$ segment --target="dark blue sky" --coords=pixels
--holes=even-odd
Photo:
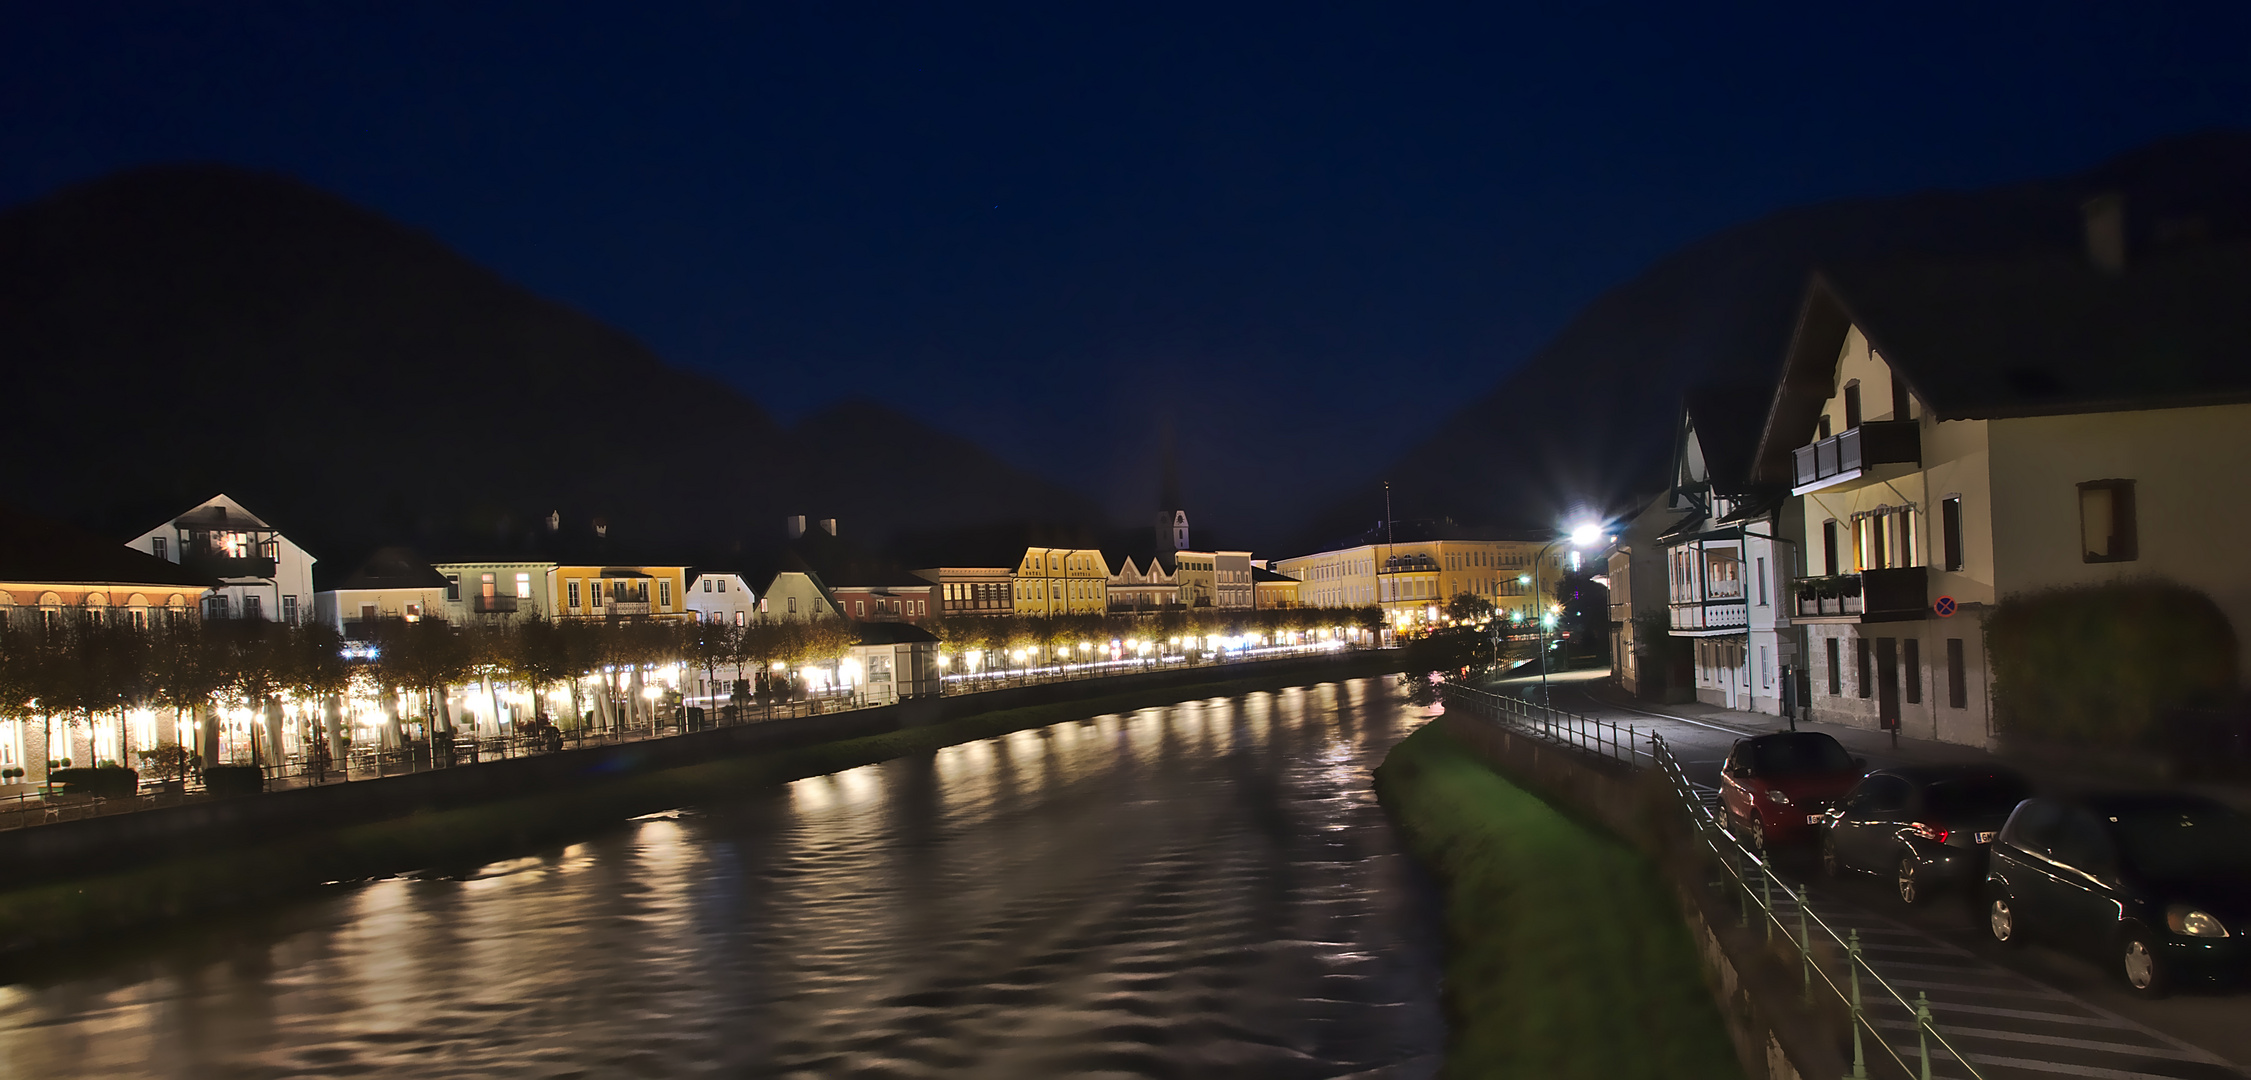
[[[1486,391],[1593,296],[1694,237],[1796,203],[2061,174],[2160,136],[2251,121],[2251,8],[2148,5],[1539,5],[1342,11],[1051,4],[975,15],[820,4],[771,7],[503,4],[259,5],[247,16],[210,4],[9,4],[0,38],[0,203],[144,161],[219,160],[291,173],[427,230],[510,277],[635,333],[671,360],[725,376],[785,420],[852,394],[880,398],[1088,491],[1136,520],[1153,499],[1155,430],[1176,423],[1191,495],[1221,525],[1268,524],[1340,479],[1367,480],[1424,424]]]

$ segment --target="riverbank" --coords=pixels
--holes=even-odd
[[[1444,1076],[1742,1077],[1724,1022],[1704,984],[1695,947],[1658,870],[1621,841],[1548,805],[1491,770],[1451,735],[1440,718],[1396,746],[1376,774],[1376,788],[1414,854],[1443,882],[1448,944],[1445,997],[1451,1033]]]
[[[278,842],[165,860],[0,892],[0,954],[18,957],[98,935],[153,927],[206,912],[281,901],[315,892],[327,884],[415,873],[459,873],[497,859],[554,846],[631,817],[770,788],[775,785],[1036,727],[1196,698],[1229,695],[1369,674],[1367,659],[1322,676],[1299,670],[1230,676],[1217,670],[1214,679],[982,712],[920,726],[595,780],[553,791],[302,833]]]

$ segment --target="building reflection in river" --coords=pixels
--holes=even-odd
[[[1052,726],[788,785],[786,791],[644,819],[554,852],[457,874],[336,887],[332,897],[77,958],[38,984],[0,989],[0,1076],[339,1073],[657,1074],[1054,1076],[1058,1074],[1328,1076],[1404,1063],[1424,1074],[1444,1039],[1437,1007],[1438,930],[1430,893],[1404,859],[1367,787],[1368,769],[1424,717],[1391,684],[1370,680],[1200,701]]]

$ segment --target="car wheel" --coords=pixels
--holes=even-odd
[[[1820,864],[1823,875],[1829,878],[1837,878],[1842,876],[1844,867],[1836,850],[1832,837],[1824,833],[1819,849]]]
[[[2004,945],[2014,945],[2020,942],[2020,934],[2011,899],[2004,893],[1996,892],[1990,897],[1988,907],[1988,928],[1995,941]]]
[[[2121,972],[2129,990],[2141,997],[2161,997],[2166,988],[2165,973],[2156,951],[2144,931],[2132,930],[2122,935],[2119,950]]]
[[[1918,879],[1920,863],[1912,854],[1902,856],[1898,868],[1896,881],[1899,898],[1904,905],[1916,905],[1923,897],[1923,890]]]
[[[1763,857],[1768,854],[1768,843],[1766,831],[1762,818],[1754,817],[1749,824],[1748,834],[1748,842],[1753,852]]]

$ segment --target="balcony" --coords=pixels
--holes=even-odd
[[[181,566],[192,572],[220,579],[251,579],[272,580],[276,571],[276,559],[271,557],[245,556],[230,557],[217,552],[188,550],[181,553]]]
[[[1674,603],[1670,609],[1672,631],[1682,636],[1698,636],[1743,632],[1748,626],[1748,603],[1740,598]]]
[[[470,611],[479,614],[495,614],[516,613],[520,602],[518,597],[497,595],[490,596],[477,595],[470,597]]]
[[[644,616],[652,613],[652,605],[646,600],[628,601],[612,600],[602,606],[594,609],[596,614],[624,616]]]
[[[1928,570],[1924,566],[1866,570],[1862,573],[1798,579],[1795,584],[1795,615],[1798,622],[1861,623],[1924,619],[1928,609]]]
[[[1867,423],[1793,451],[1793,495],[1802,495],[1855,480],[1878,466],[1902,464],[1917,467],[1920,462],[1920,427],[1916,421],[1881,421]]]

